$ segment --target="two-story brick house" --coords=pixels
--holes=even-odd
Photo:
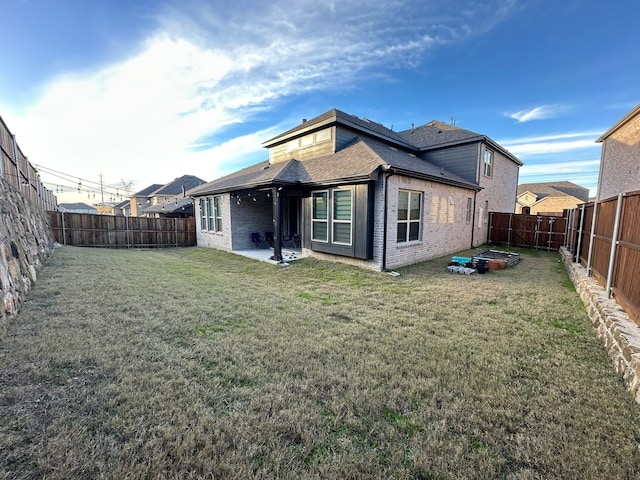
[[[621,193],[632,192],[640,189],[640,103],[600,137],[596,141],[602,144],[601,161],[598,184],[598,199],[605,199],[615,196]]]
[[[195,200],[198,245],[233,250],[252,248],[251,232],[268,232],[274,235],[274,259],[281,259],[282,240],[297,238],[305,255],[341,261],[378,270],[390,269],[444,255],[487,242],[488,211],[514,212],[520,160],[486,136],[436,121],[404,131],[396,132],[378,123],[333,109],[263,143],[269,151],[269,159],[193,189],[189,193]]]

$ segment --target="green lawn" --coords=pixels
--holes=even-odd
[[[468,276],[447,273],[447,257],[399,270],[399,277],[306,258],[284,268],[205,248],[133,251],[62,247],[54,253],[18,317],[0,332],[0,479],[158,478],[283,479],[640,479],[640,412],[595,337],[583,307],[556,254],[523,251],[523,262],[506,270]]]

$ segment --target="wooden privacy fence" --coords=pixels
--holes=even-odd
[[[524,215],[520,214],[489,212],[489,242],[496,245],[501,245],[549,250],[557,250],[565,244],[565,239],[567,219],[561,217],[537,215]]]
[[[71,213],[48,211],[49,219],[55,242],[65,245],[88,247],[121,248],[150,248],[187,247],[196,245],[195,221],[193,217],[185,218],[151,218]]]
[[[53,210],[57,204],[54,194],[43,185],[36,170],[26,158],[16,141],[16,137],[11,133],[0,116],[0,177],[2,177],[18,191],[24,196],[45,210]]]
[[[587,269],[587,273],[592,276],[603,286],[608,297],[613,296],[617,302],[640,327],[640,191],[623,194],[594,203],[590,203],[570,211],[566,248],[573,254],[574,262],[580,263]]]

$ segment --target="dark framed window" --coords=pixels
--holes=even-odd
[[[400,190],[398,194],[398,211],[397,234],[397,243],[404,243],[419,240],[421,235],[422,201],[422,192]]]
[[[312,228],[311,237],[313,241],[328,242],[328,209],[329,191],[312,192]]]
[[[352,221],[353,191],[344,189],[333,190],[333,204],[332,227],[332,242],[338,244],[351,245],[352,241]]]

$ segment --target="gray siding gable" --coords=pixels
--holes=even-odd
[[[478,155],[479,143],[471,143],[458,146],[424,152],[420,154],[420,157],[429,162],[461,177],[470,182],[478,184],[478,180],[477,176],[478,172]]]

